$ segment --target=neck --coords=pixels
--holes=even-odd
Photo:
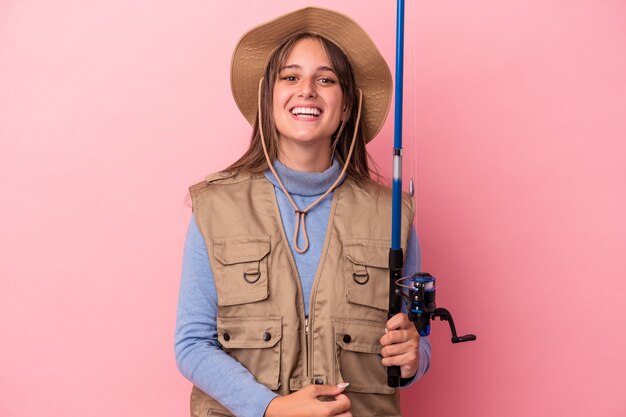
[[[331,154],[330,147],[328,143],[301,146],[292,144],[281,143],[280,150],[278,157],[279,161],[288,168],[298,171],[305,172],[322,172],[328,169],[331,164]]]

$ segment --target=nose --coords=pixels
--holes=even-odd
[[[301,80],[301,86],[299,96],[303,98],[307,98],[316,97],[317,93],[316,92],[316,85],[314,77],[306,77]]]

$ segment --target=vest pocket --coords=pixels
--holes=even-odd
[[[349,382],[348,392],[391,394],[395,393],[395,389],[387,386],[387,375],[386,368],[382,364],[381,348],[380,339],[383,335],[386,323],[374,321],[342,319],[332,319],[334,330],[336,346],[336,359],[335,370],[337,383]]]
[[[249,370],[258,382],[263,384],[272,390],[278,390],[280,385],[279,380],[281,356],[282,318],[278,316],[264,316],[260,317],[217,317],[218,339],[224,351],[238,361]]]
[[[218,306],[225,306],[243,304],[264,300],[268,297],[268,283],[267,256],[270,252],[270,236],[237,236],[225,238],[213,238],[215,264],[212,265],[218,297]]]
[[[389,241],[371,240],[357,239],[359,240],[347,240],[343,247],[346,259],[345,276],[346,298],[348,302],[387,311],[388,309],[389,280],[388,257],[390,245]]]

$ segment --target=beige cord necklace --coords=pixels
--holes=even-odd
[[[274,168],[269,156],[265,142],[262,121],[261,95],[263,78],[259,81],[258,102],[258,111],[259,129],[263,151],[270,170],[276,179],[282,190],[287,197],[295,212],[296,216],[296,222],[293,239],[293,244],[297,253],[305,253],[309,247],[309,241],[306,229],[306,223],[305,218],[307,213],[331,192],[338,186],[344,176],[353,152],[361,115],[363,92],[358,88],[359,93],[358,110],[355,128],[347,157],[341,172],[335,181],[324,194],[303,210],[300,210],[287,190]],[[304,238],[304,248],[298,247],[298,237],[301,227]],[[343,122],[339,132],[343,130]]]

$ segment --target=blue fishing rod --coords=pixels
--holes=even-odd
[[[394,130],[393,166],[392,189],[392,228],[391,247],[389,253],[389,260],[390,282],[388,319],[401,312],[401,303],[400,290],[396,282],[402,278],[403,260],[403,253],[401,245],[402,185],[402,125],[403,91],[404,29],[404,0],[397,0],[396,43],[396,68]],[[389,387],[400,387],[401,371],[399,366],[388,366],[387,371]]]
[[[404,37],[404,0],[397,0],[396,43],[396,73],[395,96],[392,193],[392,222],[391,245],[389,253],[389,269],[390,273],[389,292],[389,306],[388,319],[402,311],[402,300],[406,302],[409,318],[414,324],[420,336],[428,336],[430,332],[430,320],[438,317],[443,321],[448,321],[452,334],[452,343],[458,343],[476,340],[476,336],[472,334],[457,336],[455,325],[450,312],[444,308],[437,308],[435,302],[436,278],[427,273],[418,272],[411,276],[403,277],[403,251],[401,245],[402,189],[402,136],[403,102]],[[399,387],[401,382],[401,371],[399,366],[391,366],[387,368],[388,387]]]

